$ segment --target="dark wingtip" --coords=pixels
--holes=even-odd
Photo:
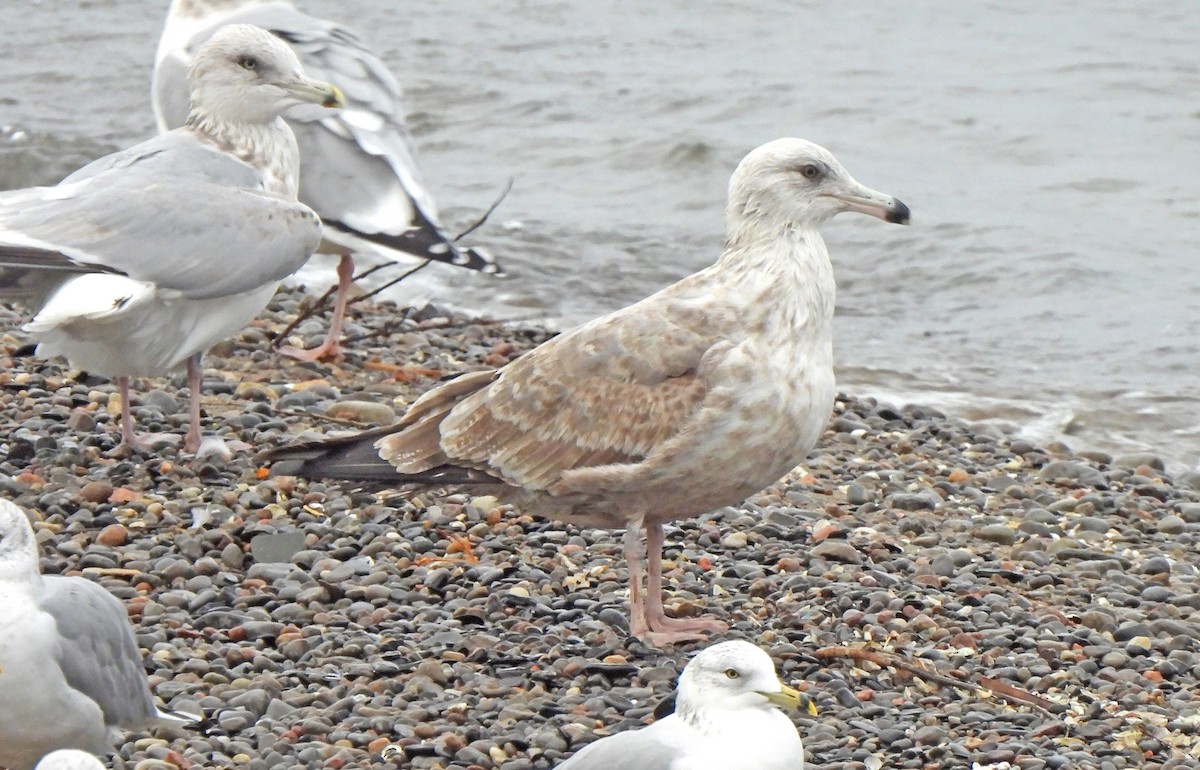
[[[901,201],[897,199],[886,217],[886,221],[893,223],[905,225],[910,224],[911,218],[911,213],[909,207]]]
[[[363,232],[335,219],[323,219],[324,226],[363,240],[419,258],[428,259],[463,268],[497,276],[504,276],[503,270],[496,260],[487,250],[476,247],[460,247],[451,242],[445,234],[426,220],[421,220],[418,225],[399,234]]]

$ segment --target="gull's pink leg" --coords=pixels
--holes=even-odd
[[[128,376],[119,376],[117,380],[118,390],[122,403],[121,425],[122,443],[135,450],[147,452],[151,450],[154,443],[165,441],[178,443],[179,437],[169,434],[156,433],[150,434],[138,434],[134,427],[130,394],[130,381]]]
[[[630,595],[630,633],[637,638],[644,638],[649,631],[646,623],[643,587],[645,576],[645,553],[642,540],[642,521],[640,518],[629,522],[623,538],[624,553],[628,567],[628,575]]]
[[[189,427],[184,442],[185,451],[195,453],[201,445],[201,427],[200,400],[202,380],[201,354],[197,353],[187,359],[186,365],[189,390]]]
[[[648,556],[647,573],[647,598],[645,624],[651,632],[643,638],[658,644],[704,639],[710,634],[726,630],[728,625],[715,619],[707,618],[672,618],[665,615],[662,600],[662,552],[664,536],[661,524],[650,523],[646,525],[646,551]]]
[[[343,356],[339,341],[341,336],[346,308],[353,278],[354,266],[352,258],[348,255],[342,255],[337,268],[338,284],[330,329],[323,343],[314,348],[304,349],[293,346],[283,346],[278,349],[280,353],[300,360],[313,361],[325,359],[340,360]]]

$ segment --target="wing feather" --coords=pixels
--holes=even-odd
[[[398,431],[379,441],[380,455],[403,473],[415,473],[445,463],[484,468],[509,484],[532,489],[550,489],[566,471],[596,465],[638,463],[688,429],[709,393],[701,371],[716,338],[695,331],[700,316],[668,297],[653,298],[551,340],[500,370],[486,385],[476,373],[472,388],[460,386],[451,394],[444,385],[421,400],[438,405],[397,424]],[[657,303],[671,303],[671,308],[658,307]]]
[[[320,242],[320,223],[313,211],[301,203],[252,188],[254,173],[238,160],[209,150],[181,135],[171,134],[85,167],[57,186],[0,193],[0,296],[26,296],[66,277],[68,265],[121,274],[196,299],[240,294],[288,276],[302,265]],[[39,283],[28,276],[39,271],[51,273]],[[28,245],[35,244],[39,253],[29,253]],[[247,263],[246,253],[256,254],[256,259]]]
[[[152,722],[159,716],[151,696],[140,654],[123,603],[100,586],[83,578],[46,575],[43,579],[44,590],[39,606],[55,619],[60,637],[59,664],[69,685],[95,701],[104,713],[106,724],[113,726],[134,727]]]

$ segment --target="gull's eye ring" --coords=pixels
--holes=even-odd
[[[726,676],[730,679],[736,679],[740,677],[740,673],[734,668],[729,668],[724,672]]]
[[[245,55],[238,58],[237,63],[238,65],[247,70],[253,71],[257,69],[259,65],[258,59],[252,56]]]
[[[799,172],[805,179],[814,179],[821,175],[821,169],[815,164],[805,164],[799,167]]]

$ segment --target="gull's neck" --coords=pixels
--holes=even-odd
[[[27,543],[14,543],[17,547],[0,554],[0,604],[24,596],[31,596],[42,582],[36,551],[26,547]]]
[[[823,316],[831,317],[836,290],[832,267],[824,240],[815,228],[765,217],[738,217],[729,223],[725,250],[713,268],[722,274],[762,288],[764,302],[771,296],[781,297],[788,304],[798,302]],[[764,307],[765,312],[774,312],[779,308]]]
[[[297,199],[299,180],[299,152],[293,132],[283,119],[278,117],[266,124],[221,121],[193,106],[185,126],[186,130],[192,131],[200,140],[211,144],[221,151],[232,154],[258,171],[263,189],[293,199]]]

